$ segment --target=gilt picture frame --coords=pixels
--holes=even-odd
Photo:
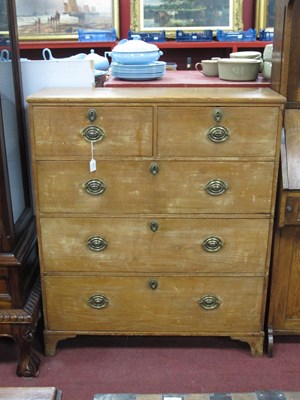
[[[255,27],[258,33],[261,29],[270,31],[274,30],[275,18],[275,4],[276,0],[256,0],[256,8]]]
[[[98,30],[108,31],[115,29],[119,38],[119,0],[30,0],[25,2],[24,0],[16,0],[16,9],[19,40],[53,40],[78,39],[78,29],[97,31]]]
[[[130,30],[137,32],[154,32],[165,31],[167,37],[174,37],[177,29],[186,32],[194,32],[208,30],[214,30],[234,31],[243,29],[242,12],[243,0],[149,0],[131,0],[130,4],[131,12]]]

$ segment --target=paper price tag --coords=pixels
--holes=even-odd
[[[96,171],[96,161],[95,159],[91,159],[90,162],[90,172],[92,172]]]
[[[90,172],[92,172],[96,171],[96,160],[94,158],[94,149],[92,141],[91,143],[91,159],[89,164]]]

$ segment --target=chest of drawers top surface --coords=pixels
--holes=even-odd
[[[34,103],[43,102],[46,98],[48,103],[67,102],[85,103],[102,102],[117,102],[129,100],[131,101],[146,102],[156,103],[163,102],[171,102],[188,101],[207,104],[211,102],[215,105],[216,102],[220,104],[226,102],[240,103],[244,102],[249,104],[253,102],[274,104],[285,103],[285,98],[269,88],[245,88],[241,89],[233,88],[140,88],[94,88],[46,88],[27,97],[27,102]]]

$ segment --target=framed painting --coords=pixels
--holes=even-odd
[[[52,40],[77,39],[78,35],[78,29],[91,30],[110,30],[114,28],[119,36],[119,0],[20,0],[16,0],[17,23],[19,36],[20,40]]]
[[[272,30],[274,29],[275,19],[275,1],[277,0],[256,0],[256,24],[255,22],[257,33],[261,29],[268,30]]]
[[[0,46],[9,46],[10,41],[9,38],[9,32],[7,16],[7,6],[6,1],[2,0],[0,0]],[[2,56],[0,54],[0,62],[1,60]]]
[[[182,30],[188,32],[193,32],[207,30],[215,30],[219,29],[229,31],[243,29],[242,16],[242,6],[243,0],[131,0],[131,30],[138,32],[156,32],[165,30],[168,37],[174,37],[176,30]]]

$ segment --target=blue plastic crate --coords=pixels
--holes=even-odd
[[[116,41],[116,31],[115,29],[107,30],[95,30],[97,31],[88,30],[78,29],[78,41],[81,42],[111,42]]]
[[[165,31],[161,31],[156,33],[152,33],[138,32],[129,31],[128,34],[128,39],[131,40],[133,35],[139,35],[141,39],[142,40],[146,42],[165,42],[166,40],[166,36]]]
[[[211,30],[204,30],[203,32],[199,33],[194,32],[190,33],[187,33],[181,30],[176,30],[176,41],[193,42],[197,42],[212,41],[213,39],[213,31]]]
[[[9,35],[4,35],[0,34],[0,45],[10,45],[10,40],[8,36]]]
[[[262,29],[261,29],[259,33],[259,39],[262,41],[273,41],[274,33],[275,32],[270,31],[266,31]]]
[[[256,41],[256,30],[251,28],[246,31],[233,31],[225,32],[221,30],[217,30],[217,40],[220,41],[225,41],[232,42],[237,41],[235,42],[244,41]]]

